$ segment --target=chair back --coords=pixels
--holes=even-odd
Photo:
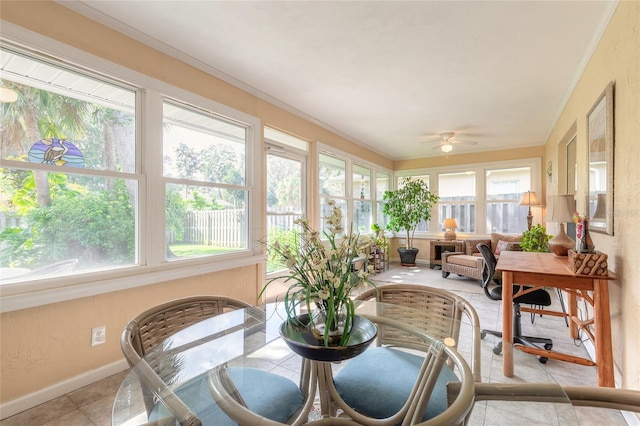
[[[497,259],[489,246],[485,243],[480,243],[476,245],[484,260],[484,265],[482,273],[483,290],[487,297],[492,300],[501,300],[501,298],[496,297],[491,291],[492,286],[497,286],[501,285],[500,280],[496,280],[494,277],[496,271]]]
[[[153,307],[139,314],[126,325],[121,336],[121,348],[125,357],[140,379],[147,412],[151,413],[157,401],[161,399],[163,403],[169,410],[181,426],[201,426],[201,421],[180,399],[165,383],[159,375],[157,367],[143,359],[145,355],[163,342],[167,338],[185,328],[205,319],[236,309],[248,308],[250,305],[242,301],[222,296],[194,296],[175,300]]]
[[[480,324],[478,315],[475,309],[467,300],[449,291],[423,285],[411,284],[388,284],[367,290],[357,296],[355,300],[375,300],[386,303],[380,307],[385,312],[380,312],[381,316],[408,323],[420,329],[433,338],[442,341],[448,337],[454,340],[453,348],[457,348],[459,342],[461,325],[464,317],[471,327],[472,336],[471,355],[471,364],[474,376],[477,381],[481,380],[480,355]],[[396,327],[386,327],[381,323],[378,327],[378,344],[406,347],[412,347],[418,350],[427,351],[423,340],[412,334],[404,332]]]
[[[195,296],[175,300],[153,307],[139,314],[126,325],[121,338],[121,348],[130,366],[133,366],[150,351],[167,338],[183,329],[207,318],[215,316],[232,310],[248,308],[250,305],[242,301],[222,296]]]

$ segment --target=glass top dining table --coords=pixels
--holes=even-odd
[[[172,335],[165,340],[129,371],[116,394],[112,411],[112,426],[143,425],[159,419],[170,419],[167,424],[177,424],[168,409],[160,403],[155,404],[155,412],[150,416],[145,400],[141,378],[145,374],[139,369],[151,366],[169,388],[174,389],[223,365],[257,368],[286,377],[298,383],[303,359],[291,350],[280,334],[280,327],[287,318],[283,303],[271,303],[265,305],[236,310],[205,319]],[[392,308],[388,304],[369,302],[357,302],[356,314],[373,320],[385,316],[385,307]],[[473,325],[464,323],[461,327],[459,350],[463,357],[468,358]],[[578,421],[572,409],[561,406],[562,424],[579,425]],[[326,416],[326,411],[314,406],[308,418],[312,420]],[[332,363],[332,369],[340,369],[340,363]],[[556,393],[562,395],[562,389],[558,384]],[[546,375],[549,383],[555,383],[550,376]],[[211,398],[210,394],[202,398]]]

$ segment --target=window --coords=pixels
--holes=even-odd
[[[308,148],[308,142],[293,136],[268,127],[264,128],[266,151],[266,243],[271,248],[276,241],[282,243],[293,239],[294,231],[299,230],[293,221],[307,216],[306,195],[306,164]],[[287,268],[278,255],[269,251],[267,261],[267,274]]]
[[[416,232],[429,232],[431,228],[431,223],[428,221],[423,221],[418,224],[416,228]],[[421,180],[427,183],[430,191],[433,193],[434,191],[431,190],[431,186],[429,185],[430,179],[430,175],[415,175],[411,176],[412,181],[413,180]],[[400,188],[401,186],[401,181],[399,185]]]
[[[416,238],[438,238],[444,230],[442,224],[446,218],[455,218],[459,227],[457,231],[461,233],[476,233],[485,235],[493,232],[520,233],[527,229],[527,207],[518,206],[523,192],[528,190],[539,191],[541,176],[541,158],[531,158],[487,163],[465,164],[463,170],[443,167],[402,171],[395,176],[400,182],[402,177],[407,176],[428,182],[431,192],[436,187],[439,198],[438,206],[432,210],[431,224],[420,224],[416,230]],[[534,210],[534,217],[538,217],[539,210]]]
[[[137,225],[140,176],[137,171],[135,89],[58,64],[31,57],[2,47],[2,84],[17,94],[17,101],[2,104],[1,129],[3,166],[0,170],[0,228],[2,242],[0,249],[0,266],[17,279],[24,280],[77,272],[135,265],[139,262]],[[20,270],[23,275],[13,273]]]
[[[384,201],[383,203],[384,192],[390,190],[390,183],[391,179],[389,174],[378,171],[376,173],[376,204],[377,218],[376,222],[380,227],[384,229],[388,223],[388,218],[383,214],[383,209]]]
[[[385,190],[389,189],[390,178],[391,174],[372,164],[367,164],[361,159],[342,153],[329,152],[329,148],[319,154],[319,177],[321,226],[324,230],[324,218],[332,213],[326,202],[331,199],[336,200],[336,206],[341,208],[344,218],[343,225],[347,233],[353,223],[353,232],[364,234],[372,234],[371,228],[375,217],[378,224],[383,227],[387,222],[382,212],[382,197]]]
[[[444,230],[442,224],[446,218],[455,218],[458,225],[458,231],[465,233],[474,233],[476,229],[476,173],[472,171],[454,173],[444,173],[438,174],[438,193],[439,197],[438,210],[438,230]]]
[[[332,156],[320,153],[319,158],[319,179],[321,215],[321,230],[327,231],[326,224],[324,218],[331,216],[331,207],[327,205],[329,200],[332,199],[336,201],[335,206],[341,209],[343,214],[343,227],[346,229],[347,224],[346,219],[350,217],[347,205],[346,192],[346,161]]]
[[[487,169],[486,174],[486,188],[487,232],[514,233],[518,233],[527,228],[527,223],[526,219],[528,207],[519,205],[519,202],[524,192],[530,190],[531,171],[529,167],[521,167],[519,168]]]
[[[259,236],[250,234],[259,228],[259,193],[253,189],[263,166],[257,161],[259,138],[258,119],[196,95],[85,54],[65,51],[45,40],[39,50],[51,49],[45,57],[2,40],[0,48],[2,85],[16,93],[16,101],[1,103],[0,200],[0,263],[3,285],[8,279],[20,285],[11,287],[12,298],[2,308],[11,310],[40,305],[44,299],[32,296],[36,291],[53,290],[47,300],[63,301],[78,297],[75,288],[81,288],[83,296],[150,284],[166,278],[165,270],[173,269],[172,277],[185,277],[260,262]],[[73,59],[75,63],[96,64],[95,70],[81,69],[53,58],[60,54]],[[123,277],[122,268],[132,270]]]
[[[353,231],[358,233],[365,234],[370,232],[372,223],[373,213],[373,208],[371,200],[371,169],[354,163],[352,177],[352,191],[354,216],[353,227]]]
[[[247,249],[248,228],[247,215],[248,190],[245,175],[245,165],[247,130],[246,126],[166,100],[164,106],[163,147],[163,175],[165,179],[167,256],[169,261],[178,258],[222,254],[241,249]]]

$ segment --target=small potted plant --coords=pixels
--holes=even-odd
[[[426,182],[418,179],[413,180],[409,177],[405,177],[402,181],[399,189],[392,191],[385,191],[383,198],[384,203],[383,212],[390,218],[386,228],[395,232],[406,231],[406,246],[398,248],[402,266],[415,266],[415,259],[419,250],[413,246],[413,241],[415,230],[420,222],[430,220],[432,208],[437,202],[439,197],[431,193]]]
[[[546,233],[546,228],[540,224],[532,226],[531,229],[523,232],[520,246],[524,252],[549,252],[549,247],[548,243],[552,236]]]

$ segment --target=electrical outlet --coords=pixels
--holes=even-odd
[[[96,327],[92,329],[91,340],[91,345],[94,346],[106,343],[106,326],[99,326],[101,327]]]

